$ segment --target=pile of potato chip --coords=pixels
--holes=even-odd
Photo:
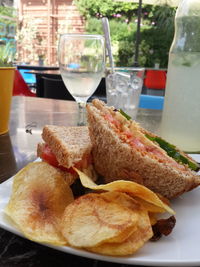
[[[157,214],[165,212],[174,214],[174,211],[153,192],[145,187],[136,183],[128,181],[117,181],[107,184],[101,185],[97,185],[88,177],[83,173],[76,169],[78,173],[83,186],[94,190],[94,192],[86,194],[74,200],[72,192],[69,186],[65,181],[62,172],[55,168],[44,162],[36,162],[30,164],[20,171],[14,178],[12,193],[10,200],[5,210],[5,212],[13,221],[26,237],[34,241],[50,243],[56,245],[66,245],[105,255],[120,256],[131,255],[144,245],[153,236],[152,225],[157,222]]]
[[[59,245],[64,245],[67,243],[60,230],[60,224],[64,210],[68,204],[74,201],[74,198],[71,190],[62,177],[62,173],[55,168],[44,162],[36,162],[29,164],[18,173],[14,177],[12,192],[8,205],[6,207],[5,212],[13,221],[26,237],[34,241],[43,242]]]
[[[62,233],[72,247],[84,248],[87,250],[107,255],[116,255],[118,256],[132,254],[151,238],[153,234],[147,211],[136,201],[124,193],[116,192],[108,192],[104,193],[90,193],[79,198],[69,205],[65,210],[62,222]]]

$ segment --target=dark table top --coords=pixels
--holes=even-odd
[[[58,70],[59,68],[59,66],[55,66],[39,65],[16,65],[17,69],[21,69],[34,70]]]
[[[41,133],[42,129],[45,124],[50,124],[72,126],[77,124],[77,107],[76,102],[47,99],[42,98],[17,96],[13,97],[10,124],[10,131],[7,135],[0,135],[0,182],[5,181],[28,163],[34,161],[36,158],[36,151],[37,143],[41,141]],[[70,266],[74,267],[79,266],[112,267],[123,266],[120,264],[98,261],[56,251],[23,238],[17,236],[0,228],[0,267],[27,267],[32,266],[37,267]],[[161,112],[156,110],[144,110],[140,109],[138,115],[137,120],[141,122],[141,124],[151,131],[158,132],[161,116]]]

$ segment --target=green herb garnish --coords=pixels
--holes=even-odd
[[[167,152],[167,154],[178,162],[180,163],[187,164],[189,168],[195,171],[198,171],[200,168],[199,164],[194,162],[193,162],[186,157],[182,155],[179,151],[176,150],[175,146],[171,144],[159,137],[153,137],[146,134],[145,136],[150,140],[156,142],[161,148]]]
[[[124,116],[127,120],[130,120],[132,118],[121,109],[119,109],[120,114]]]

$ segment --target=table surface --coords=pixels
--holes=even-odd
[[[28,163],[34,161],[36,158],[36,150],[38,142],[42,141],[41,137],[42,127],[46,124],[73,126],[77,124],[77,106],[75,102],[31,97],[17,96],[13,97],[10,122],[10,130],[8,134],[2,135],[0,137],[0,182],[5,181]],[[0,229],[0,267],[25,267],[34,266],[38,267],[69,266],[93,266],[98,267],[102,266],[106,267],[123,266],[119,264],[97,261],[60,252],[54,250],[35,243],[17,236],[2,229]],[[140,109],[138,113],[137,120],[147,129],[158,133],[161,117],[161,111],[153,110]]]

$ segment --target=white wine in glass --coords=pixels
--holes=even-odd
[[[64,82],[67,89],[74,98],[78,104],[79,108],[79,116],[78,125],[85,125],[85,106],[89,97],[93,94],[101,80],[103,76],[105,69],[105,50],[104,37],[100,35],[80,34],[62,34],[60,37],[58,52],[59,66],[62,78]]]

